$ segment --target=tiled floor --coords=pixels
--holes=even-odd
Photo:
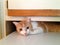
[[[52,33],[39,34],[35,35],[23,36],[18,35],[16,32],[14,32],[12,33],[5,38],[1,40],[0,41],[0,45],[60,45],[60,33],[56,33],[50,32]]]

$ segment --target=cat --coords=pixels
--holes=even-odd
[[[41,26],[37,26],[40,24],[38,24],[39,22],[34,21],[32,22],[30,18],[24,18],[22,21],[18,22],[13,22],[13,23],[16,27],[17,32],[22,35],[26,36],[30,34],[37,34],[45,32],[44,31],[44,30],[48,30],[47,26],[46,26],[43,22]],[[43,28],[44,28],[44,29],[43,30]]]

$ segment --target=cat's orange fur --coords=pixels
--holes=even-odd
[[[37,34],[37,33],[40,33],[43,32],[44,29],[44,31],[47,30],[47,26],[43,23],[36,22],[36,23],[35,22],[31,22],[31,19],[30,18],[25,18],[21,22],[13,22],[15,24],[16,27],[16,29],[18,33],[23,35],[28,35],[29,32],[30,30],[30,34]],[[39,24],[41,24],[41,26],[39,27]],[[34,27],[35,29],[33,29]],[[36,24],[38,24],[36,25]],[[38,26],[37,25],[38,25]],[[28,31],[28,32],[27,31]]]
[[[28,35],[26,34],[27,32],[27,27],[29,27],[29,30],[33,31],[31,23],[31,19],[26,18],[24,19],[20,22],[13,22],[15,25],[18,33],[24,35]],[[19,30],[22,29],[22,31]],[[23,29],[24,28],[26,29]]]

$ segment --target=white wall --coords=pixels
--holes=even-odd
[[[60,9],[60,0],[8,0],[8,3],[9,7],[8,5],[9,9]]]
[[[2,37],[2,32],[3,26],[2,28],[3,22],[3,17],[4,19],[3,14],[3,5],[2,7],[3,4],[1,0],[0,2],[0,40]]]
[[[0,0],[0,22],[1,26],[0,24],[2,31],[1,29],[2,37],[4,37],[4,32],[5,34],[4,27],[4,20],[5,12],[4,7],[5,9],[4,5],[4,1],[6,0]]]
[[[0,40],[2,36],[2,27],[1,22],[2,24],[1,19],[1,7],[0,8]],[[1,3],[0,1],[0,7],[1,5]]]

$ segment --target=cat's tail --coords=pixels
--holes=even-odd
[[[38,22],[44,27],[44,31],[47,32],[48,32],[48,26],[43,22]]]

